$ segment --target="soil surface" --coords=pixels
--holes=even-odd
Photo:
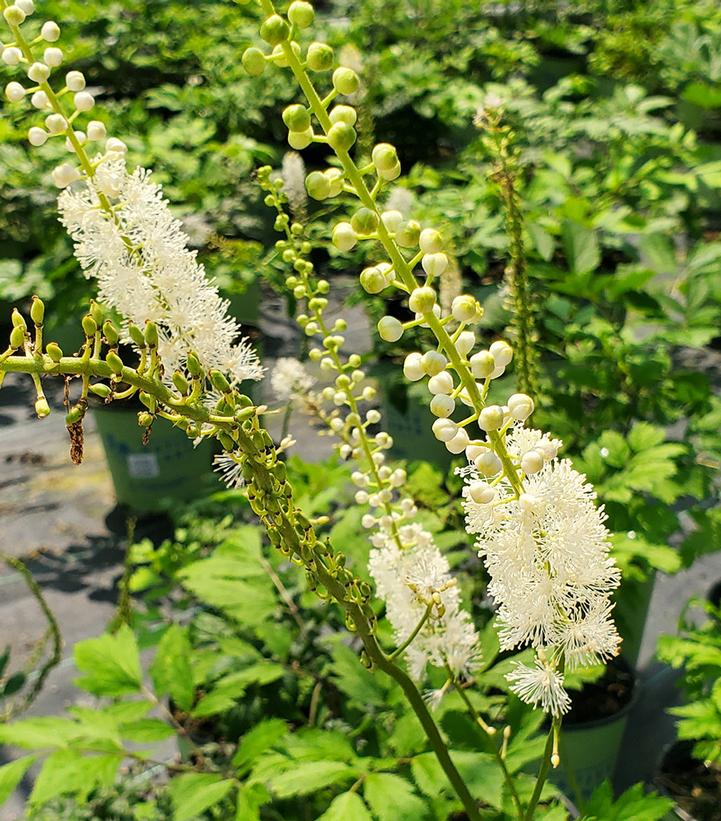
[[[633,673],[627,663],[621,658],[610,660],[603,675],[595,682],[586,684],[580,691],[575,691],[570,693],[572,704],[571,710],[563,721],[567,724],[578,724],[601,719],[612,716],[622,710],[632,699],[635,681]]]

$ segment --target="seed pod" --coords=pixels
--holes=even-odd
[[[38,297],[34,295],[32,298],[32,302],[30,310],[31,319],[36,326],[42,326],[44,321],[45,307],[43,301]]]
[[[147,321],[145,329],[145,340],[148,346],[153,347],[157,347],[158,343],[158,333],[157,326],[151,321]]]
[[[9,340],[11,348],[18,349],[24,346],[26,332],[23,328],[19,326],[14,326],[10,334],[10,338]]]
[[[139,347],[145,347],[145,339],[143,333],[139,327],[131,323],[128,327],[128,332],[131,339],[133,343]]]
[[[94,394],[98,396],[103,399],[107,399],[111,394],[112,392],[109,386],[103,383],[97,383],[89,386],[89,390]]]
[[[118,375],[122,373],[123,367],[123,363],[121,359],[118,354],[113,351],[109,351],[106,356],[106,360],[107,364],[112,368],[113,373]]]
[[[46,347],[46,353],[51,359],[55,363],[59,362],[63,355],[62,349],[60,347],[56,342],[49,342]]]
[[[82,318],[82,326],[84,333],[87,338],[92,338],[97,331],[97,324],[93,317],[89,314],[88,314]]]
[[[76,404],[67,412],[65,420],[67,427],[78,423],[83,419],[85,412],[85,406],[80,404]]]
[[[214,388],[222,393],[230,392],[230,385],[226,377],[218,370],[212,370],[209,375],[210,381]]]
[[[203,374],[203,370],[197,357],[193,352],[189,352],[186,357],[186,366],[191,376],[195,378],[201,377]]]
[[[14,328],[22,328],[23,332],[27,330],[27,326],[25,320],[15,307],[12,312],[11,317],[12,324]]]
[[[154,421],[154,416],[150,413],[146,411],[142,411],[138,413],[138,424],[140,427],[147,428],[151,427]]]
[[[188,381],[184,375],[179,371],[175,371],[172,377],[172,381],[177,390],[182,394],[185,395],[189,392],[189,385]]]
[[[103,323],[102,327],[105,338],[109,345],[117,345],[119,341],[119,332],[112,322],[112,321],[108,319]]]
[[[91,300],[89,313],[93,318],[98,326],[101,326],[105,315],[102,307],[95,300]]]

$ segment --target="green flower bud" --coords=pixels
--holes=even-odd
[[[345,221],[337,224],[334,228],[332,234],[332,242],[335,247],[342,251],[347,251],[351,250],[356,246],[358,239],[357,234],[350,223]]]
[[[290,64],[283,45],[278,44],[273,48],[272,55],[273,60],[278,67],[288,67]],[[300,45],[293,41],[290,44],[292,50],[296,56],[300,56],[301,50]]]
[[[290,131],[299,132],[305,131],[310,128],[311,122],[309,111],[303,105],[297,104],[293,104],[286,107],[283,112],[282,117],[283,121]]]
[[[479,417],[478,424],[481,429],[487,432],[499,430],[502,426],[504,421],[504,416],[503,409],[497,405],[490,405],[482,409]]]
[[[351,226],[357,234],[366,235],[372,234],[377,230],[378,224],[378,217],[376,212],[364,207],[357,210],[351,219]]]
[[[363,270],[360,276],[360,282],[365,291],[371,294],[379,294],[387,285],[386,279],[382,272],[376,267],[370,267]]]
[[[27,326],[25,320],[18,310],[14,308],[11,315],[11,320],[13,327],[17,327],[22,328],[23,332],[27,330]]]
[[[329,116],[332,123],[342,122],[353,127],[356,123],[357,119],[357,112],[352,106],[344,105],[336,105],[330,112]]]
[[[119,334],[118,330],[110,319],[104,321],[102,328],[104,336],[109,345],[113,346],[118,344],[119,340]]]
[[[336,151],[347,151],[352,147],[356,140],[357,135],[353,127],[343,122],[338,122],[333,124],[328,132],[327,137],[329,145]]]
[[[496,363],[494,358],[488,349],[477,353],[472,356],[469,361],[474,378],[480,379],[484,379],[490,376],[496,368]]]
[[[35,403],[35,411],[38,418],[43,418],[47,417],[50,413],[50,408],[47,401],[44,397],[39,397]]]
[[[329,182],[330,189],[328,197],[334,197],[340,194],[343,188],[344,176],[342,171],[337,168],[329,168],[324,173]]]
[[[111,394],[112,392],[109,386],[103,383],[97,383],[89,386],[89,390],[94,394],[103,399],[107,399]]]
[[[138,425],[143,428],[147,428],[151,427],[154,421],[154,416],[150,413],[146,411],[142,411],[138,413]]]
[[[398,161],[394,166],[389,169],[385,170],[379,170],[378,173],[379,177],[386,181],[392,181],[396,179],[400,176],[401,172],[401,165]]]
[[[346,67],[339,67],[334,72],[332,78],[333,85],[337,92],[344,95],[349,95],[354,93],[358,90],[360,83],[359,78],[354,70]]]
[[[32,302],[30,310],[31,319],[36,326],[41,326],[44,321],[45,307],[43,301],[38,297],[34,295],[32,298]]]
[[[116,352],[113,351],[109,351],[106,356],[106,361],[112,370],[114,374],[118,375],[122,373],[123,366],[123,362]]]
[[[421,228],[419,223],[414,220],[409,220],[407,223],[399,228],[396,233],[396,241],[401,247],[412,248],[417,246]]]
[[[290,34],[290,29],[288,23],[279,15],[273,14],[264,21],[260,29],[260,35],[265,41],[274,46],[287,40]]]
[[[482,315],[482,308],[475,297],[466,294],[455,297],[452,303],[451,310],[454,319],[458,322],[476,322]]]
[[[424,254],[431,254],[440,252],[443,248],[443,242],[441,234],[437,230],[430,228],[426,228],[420,233],[419,240],[419,245]]]
[[[186,366],[191,376],[195,378],[201,377],[203,374],[203,370],[199,360],[193,352],[189,352],[186,357]]]
[[[212,370],[209,375],[211,383],[215,389],[222,393],[230,392],[230,384],[224,375],[219,370]]]
[[[143,334],[140,328],[133,324],[128,325],[128,332],[131,339],[133,343],[139,347],[145,347],[145,339]]]
[[[414,289],[411,293],[408,302],[410,310],[416,313],[422,314],[431,312],[436,302],[436,294],[433,288],[425,286]]]
[[[396,317],[389,316],[382,317],[377,326],[379,335],[384,341],[391,342],[396,342],[401,338],[404,329],[402,324]]]
[[[15,326],[11,331],[9,340],[10,346],[14,349],[22,348],[24,344],[26,331],[20,326]]]
[[[63,355],[62,349],[60,347],[56,342],[49,342],[46,347],[46,353],[51,359],[55,363],[59,362]]]
[[[380,143],[373,148],[372,153],[372,162],[378,171],[386,171],[391,169],[399,162],[395,147],[387,143]]]
[[[148,346],[153,347],[157,347],[159,339],[158,338],[158,333],[157,326],[151,321],[147,321],[146,324],[144,334],[145,340]]]
[[[306,189],[310,197],[317,200],[325,200],[330,194],[330,183],[328,179],[322,172],[314,171],[307,176],[305,183]]]
[[[83,317],[82,321],[82,325],[83,331],[86,337],[90,338],[94,336],[97,331],[97,324],[91,315],[89,313]]]
[[[24,11],[18,6],[13,4],[3,10],[3,15],[8,24],[12,26],[19,26],[24,22],[26,15]]]
[[[290,146],[296,150],[302,150],[309,146],[313,141],[313,130],[311,126],[307,130],[298,132],[296,131],[289,131],[288,136],[288,142]]]
[[[440,253],[426,254],[424,255],[421,261],[423,269],[430,277],[441,276],[448,266],[448,258],[445,253],[439,252]]]
[[[309,45],[307,52],[307,64],[310,69],[314,71],[324,71],[328,70],[332,67],[334,60],[334,56],[333,49],[325,43],[314,42]]]
[[[243,67],[250,76],[259,76],[264,72],[266,64],[266,60],[265,56],[261,50],[255,47],[249,47],[243,54],[241,60]]]
[[[314,10],[311,4],[302,0],[295,0],[291,4],[288,10],[288,18],[290,22],[302,29],[308,28],[313,23],[314,17]]]

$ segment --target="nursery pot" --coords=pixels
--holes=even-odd
[[[143,430],[138,426],[136,409],[124,407],[93,408],[93,416],[104,448],[118,503],[137,511],[155,511],[165,509],[174,501],[185,501],[219,489],[218,477],[212,470],[213,443],[206,440],[194,447],[184,432],[161,420],[153,425],[148,444],[143,444]]]
[[[259,280],[255,279],[248,283],[244,290],[241,292],[234,290],[224,295],[229,300],[229,313],[243,325],[250,325],[258,328],[260,316],[260,309],[262,293]]]
[[[614,617],[623,640],[621,651],[623,657],[634,669],[637,665],[656,578],[656,571],[651,569],[644,581],[624,581],[617,595]]]
[[[701,761],[691,755],[693,741],[679,741],[667,748],[662,758],[658,773],[653,785],[677,804],[663,821],[714,821],[719,818],[719,806],[721,806],[721,772],[710,769]]]
[[[559,742],[560,766],[550,772],[550,779],[573,800],[582,804],[603,781],[613,777],[629,715],[636,697],[636,685],[629,665],[621,659],[617,659],[609,664],[609,670],[614,671],[614,678],[622,677],[625,681],[623,698],[609,699],[596,684],[574,695],[572,709],[562,726]],[[611,713],[590,720],[585,718],[596,706],[599,713],[610,709],[609,703],[617,708]],[[574,721],[574,712],[580,712],[585,720]],[[608,691],[620,686],[610,680]],[[598,700],[598,704],[593,704],[593,698]],[[609,678],[606,673],[601,681]]]

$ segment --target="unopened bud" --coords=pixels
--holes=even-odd
[[[114,374],[118,375],[122,374],[123,367],[123,363],[121,359],[115,351],[109,351],[106,356],[106,362],[110,367]]]
[[[97,331],[97,324],[93,317],[88,314],[83,317],[82,322],[82,326],[85,336],[89,338],[94,336]]]
[[[358,76],[354,70],[346,67],[339,67],[334,71],[332,79],[333,86],[340,94],[347,95],[355,93],[358,89],[360,84]]]
[[[222,393],[230,392],[230,384],[225,376],[219,370],[212,370],[209,375],[211,383],[215,389]]]
[[[318,42],[314,42],[309,45],[307,52],[307,63],[309,68],[313,71],[324,71],[328,70],[332,67],[334,60],[333,49],[326,44]]]
[[[145,326],[144,335],[146,343],[150,347],[157,347],[159,339],[157,327],[153,321],[147,321]]]
[[[107,399],[111,394],[112,392],[109,386],[103,383],[97,383],[89,386],[89,390],[94,394],[103,399]]]
[[[184,375],[180,371],[176,371],[173,373],[172,380],[174,385],[179,392],[184,395],[188,393],[189,389],[189,385],[188,381]]]
[[[9,341],[10,347],[14,349],[18,349],[23,347],[26,333],[25,329],[19,326],[14,326],[11,331]]]
[[[264,21],[260,29],[260,35],[265,41],[274,46],[287,40],[290,33],[290,29],[287,22],[279,15],[273,14]]]
[[[102,327],[104,336],[108,344],[112,346],[117,345],[119,341],[119,333],[112,321],[108,319],[103,323]]]
[[[48,402],[44,396],[38,398],[35,403],[35,411],[38,418],[43,418],[47,417],[50,413],[50,408]]]

